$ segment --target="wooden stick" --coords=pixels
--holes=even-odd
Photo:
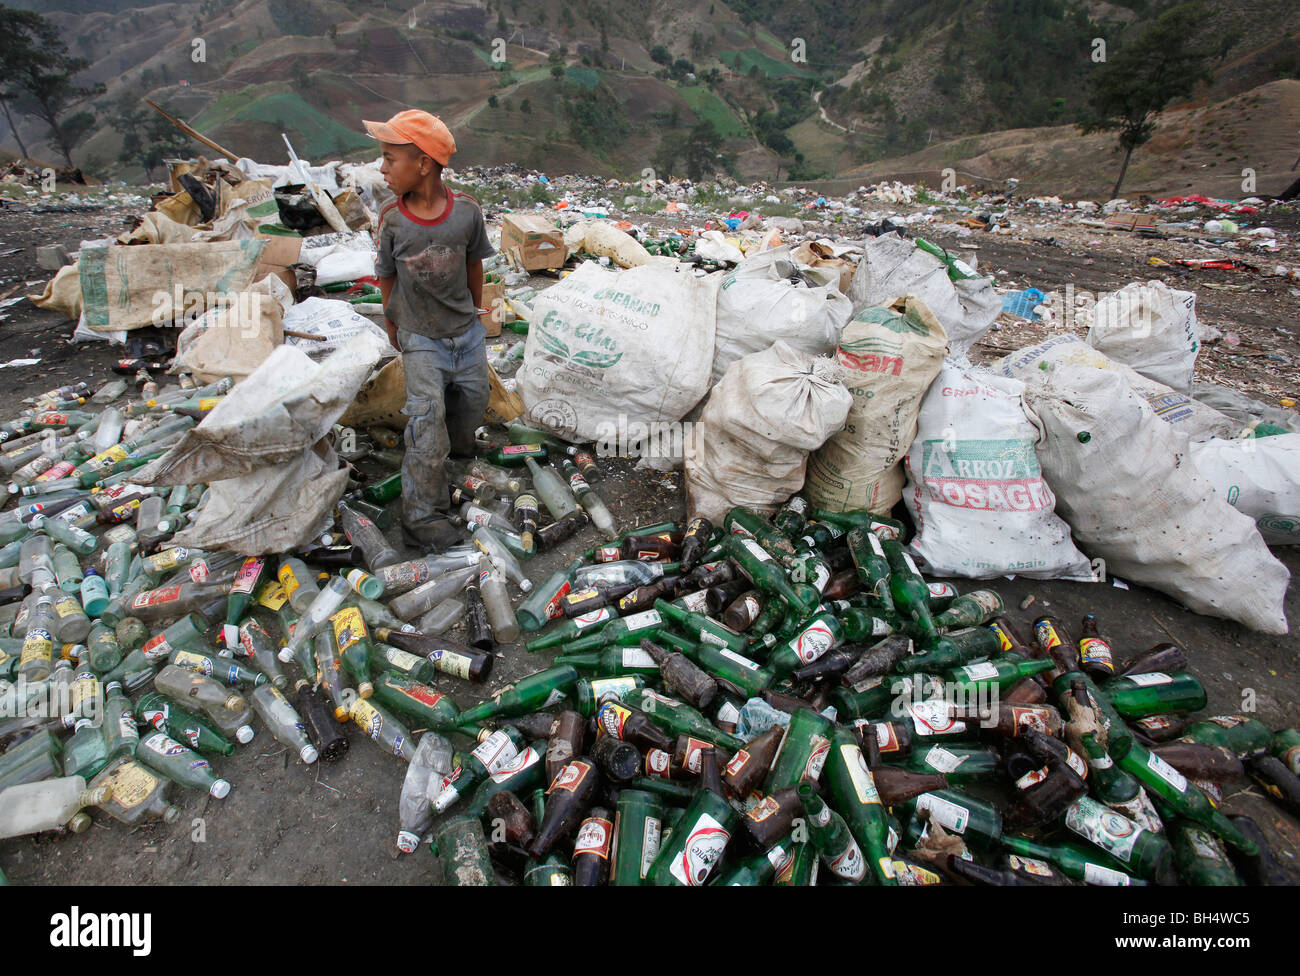
[[[283,329],[282,331],[283,335],[294,338],[298,338],[316,341],[326,341],[328,337],[323,335],[314,334],[295,330]]]
[[[207,138],[183,121],[173,117],[149,99],[144,99],[147,104],[183,132],[206,146],[223,155],[232,163],[237,162],[240,157]]]

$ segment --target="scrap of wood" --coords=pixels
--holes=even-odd
[[[223,155],[234,164],[240,157],[199,133],[185,122],[170,115],[151,100],[145,99],[146,104],[159,113],[181,131],[208,147]]]

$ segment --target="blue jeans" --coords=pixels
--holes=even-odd
[[[475,452],[475,431],[480,425],[490,397],[484,326],[478,318],[463,334],[452,338],[436,339],[399,329],[398,338],[403,353],[406,399],[403,413],[409,418],[404,434],[406,451],[402,468],[403,521],[408,531],[419,538],[421,530],[447,515],[451,503],[445,465],[449,455],[472,456]]]

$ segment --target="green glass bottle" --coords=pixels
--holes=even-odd
[[[353,603],[345,602],[328,620],[334,633],[341,665],[357,682],[357,690],[362,699],[368,698],[374,693],[371,675],[371,662],[375,654],[361,610]],[[310,648],[304,643],[305,651],[310,652]]]
[[[221,657],[186,648],[177,648],[171,654],[168,660],[171,665],[211,677],[230,686],[241,686],[254,687],[269,683],[267,675],[242,667],[229,658]]]
[[[889,594],[889,584],[890,566],[878,537],[867,529],[856,527],[847,532],[847,545],[863,590],[893,609]]]
[[[1239,831],[1223,813],[1216,809],[1205,794],[1197,787],[1189,783],[1185,777],[1161,758],[1131,739],[1108,743],[1111,757],[1142,784],[1158,807],[1162,803],[1179,815],[1201,825],[1249,856],[1254,856],[1258,851],[1257,845]]]
[[[791,865],[796,847],[802,846],[788,835],[774,844],[764,852],[747,857],[735,863],[713,883],[717,886],[767,886]],[[849,842],[856,846],[846,832]]]
[[[529,592],[516,611],[516,618],[523,630],[533,632],[542,629],[551,621],[562,617],[562,601],[572,591],[575,574],[582,566],[582,561],[575,559],[566,566],[552,574],[541,584]],[[588,628],[614,618],[613,612],[601,607],[606,613],[588,622],[589,614],[562,622],[553,630],[543,637],[530,642],[526,646],[526,650],[533,651],[555,646],[583,635]]]
[[[1140,718],[1152,715],[1199,710],[1205,708],[1207,701],[1205,689],[1189,671],[1170,674],[1157,672],[1120,677],[1103,683],[1101,689],[1117,712],[1125,718]]]
[[[881,544],[891,570],[888,584],[891,601],[896,613],[907,623],[923,648],[933,647],[939,636],[930,608],[928,587],[912,559],[899,542],[888,539]]]
[[[1049,660],[1000,658],[995,660],[980,662],[950,669],[945,676],[945,687],[968,689],[993,686],[1005,690],[1023,678],[1047,672],[1055,665]]]
[[[659,666],[649,654],[640,647],[615,646],[604,647],[601,651],[584,654],[566,654],[555,657],[553,664],[558,665],[570,665],[581,672],[601,677],[628,675],[639,675],[653,679],[659,678]]]
[[[491,700],[480,703],[461,713],[462,727],[467,727],[497,716],[521,715],[540,710],[563,699],[572,689],[579,678],[578,670],[566,665],[546,669],[527,676],[498,692]]]
[[[1097,740],[1095,732],[1080,735],[1079,740],[1091,772],[1089,783],[1092,794],[1104,804],[1116,810],[1145,829],[1157,834],[1162,832],[1163,824],[1141,785],[1128,773],[1115,764],[1108,753]]]
[[[845,637],[844,627],[835,615],[828,613],[818,613],[809,619],[790,640],[774,649],[767,658],[766,665],[778,678],[785,677],[795,670],[811,663],[839,644]]]
[[[660,601],[656,601],[655,608],[613,620],[601,626],[599,630],[581,637],[563,646],[562,650],[566,655],[598,650],[612,645],[637,646],[642,638],[656,638],[664,624],[659,608]]]
[[[134,756],[139,740],[139,732],[130,701],[123,693],[121,683],[111,682],[104,686],[104,707],[103,734],[106,746],[106,752],[109,762],[120,757],[130,758]]]
[[[959,791],[949,789],[933,791],[907,801],[895,810],[901,811],[910,819],[905,829],[905,840],[912,847],[926,834],[922,813],[928,814],[929,818],[950,832],[959,834],[973,851],[986,851],[994,847],[1002,837],[1002,818],[996,807],[985,801]]]
[[[629,691],[622,698],[623,703],[644,712],[656,725],[673,735],[690,734],[734,753],[745,746],[743,741],[716,728],[699,711],[684,703],[644,688],[637,688]]]
[[[232,755],[236,746],[205,718],[188,709],[184,708],[158,692],[147,692],[138,699],[134,712],[135,717],[140,723],[165,734],[171,738],[187,743],[191,748],[205,755]]]
[[[141,740],[137,749],[137,759],[144,765],[181,785],[207,792],[219,800],[229,794],[231,786],[229,782],[216,776],[207,762],[202,756],[161,732],[154,731],[147,734]]]
[[[903,673],[938,672],[956,668],[968,662],[997,655],[1000,650],[1000,641],[993,631],[981,626],[950,632],[936,638],[929,649],[906,657],[899,662],[896,669]]]
[[[1293,729],[1284,729],[1276,732],[1273,736],[1270,746],[1270,754],[1281,761],[1293,774],[1300,775],[1300,731]]]
[[[655,886],[703,886],[722,860],[740,815],[723,797],[716,759],[711,749],[705,749],[701,758],[701,788],[696,792],[681,819],[653,862],[649,877]]]
[[[1246,758],[1268,752],[1273,739],[1273,733],[1262,722],[1244,715],[1226,715],[1211,717],[1188,726],[1180,741],[1219,746],[1227,749],[1239,758]]]
[[[1183,885],[1211,886],[1244,886],[1242,881],[1218,838],[1198,824],[1177,817],[1169,826],[1169,835],[1173,851],[1173,863]]]
[[[806,595],[797,592],[776,560],[755,540],[733,534],[724,540],[724,550],[744,575],[761,592],[777,598],[796,611],[811,612],[816,602],[808,602]]]
[[[459,710],[452,700],[425,683],[405,674],[393,671],[385,671],[375,679],[373,697],[401,717],[411,721],[422,727],[446,733],[457,731],[461,720]]]
[[[830,750],[825,763],[824,772],[830,804],[843,819],[871,870],[875,884],[893,887],[897,882],[892,861],[889,824],[871,773],[852,732],[844,727],[833,731]]]
[[[660,613],[665,620],[670,622],[687,635],[691,640],[727,648],[738,653],[744,653],[749,647],[749,642],[744,635],[739,634],[722,624],[702,614],[690,612],[672,603],[657,598],[653,608]],[[655,639],[656,635],[647,633],[643,635]]]
[[[991,590],[981,589],[957,597],[945,611],[933,617],[935,626],[942,630],[949,630],[970,627],[980,627],[1006,610],[999,594]]]
[[[81,718],[76,721],[73,734],[65,745],[62,758],[64,776],[80,776],[87,779],[92,778],[108,763],[107,744],[99,726],[88,718]]]
[[[985,746],[967,745],[957,742],[943,742],[938,744],[916,748],[900,765],[909,770],[922,773],[943,773],[952,785],[957,786],[972,783],[988,783],[996,781],[1003,775],[1000,758],[996,751]]]
[[[810,887],[816,885],[820,864],[819,850],[809,841],[801,841],[793,843],[789,858],[771,882],[773,886],[784,887]]]
[[[1131,875],[1124,863],[1093,847],[1066,840],[1053,843],[1039,842],[1013,835],[1004,835],[1000,842],[1003,848],[1017,856],[1050,862],[1055,865],[1068,877],[1086,882],[1091,885],[1108,886],[1129,886],[1146,884]]]
[[[1117,811],[1087,796],[1075,800],[1067,810],[1064,822],[1067,828],[1124,864],[1127,871],[1146,880],[1158,880],[1166,875],[1170,865],[1171,853],[1168,840],[1144,828]]]
[[[501,792],[526,793],[545,786],[545,757],[548,743],[543,738],[531,742],[512,758],[502,763],[485,779],[481,781],[467,800],[466,812],[481,817],[485,814],[492,797]]]
[[[386,505],[401,495],[402,491],[401,472],[397,471],[377,481],[368,484],[362,491],[362,496],[368,501],[377,505]]]
[[[902,539],[903,527],[902,522],[863,510],[849,510],[838,512],[817,508],[813,510],[812,517],[818,521],[834,523],[847,531],[857,527],[871,532],[884,540]]]
[[[591,679],[580,679],[576,682],[570,695],[575,704],[576,711],[585,718],[593,718],[600,706],[607,701],[614,700],[621,701],[629,692],[646,687],[645,677],[638,675],[625,675],[621,676]]]
[[[529,857],[523,873],[524,886],[570,886],[572,882],[572,873],[570,867],[558,852],[552,851],[541,859]],[[531,804],[535,823],[540,825],[544,818],[546,806],[546,791],[538,789],[531,794]]]
[[[1093,708],[1097,713],[1112,756],[1116,755],[1115,746],[1132,741],[1132,733],[1123,719],[1089,676],[1080,671],[1063,672],[1052,680],[1052,697],[1059,704],[1062,714],[1069,715],[1068,701],[1074,697],[1076,691],[1087,699],[1087,707]]]
[[[656,795],[642,790],[624,789],[619,792],[615,816],[615,835],[609,884],[615,886],[643,886],[659,850],[663,820],[663,804]]]
[[[771,767],[763,783],[763,794],[771,796],[783,789],[793,788],[803,781],[818,783],[831,748],[835,724],[823,715],[806,708],[798,708],[792,714]]]
[[[525,460],[531,458],[538,462],[547,458],[547,449],[540,444],[534,444],[516,445],[512,444],[494,448],[480,455],[481,459],[491,464],[503,467],[520,467],[525,464]]]
[[[828,807],[817,794],[812,784],[805,781],[799,784],[798,793],[806,814],[810,838],[819,851],[824,865],[833,874],[853,884],[861,884],[867,878],[867,865],[861,849],[849,831],[843,818]]]
[[[723,520],[723,528],[728,535],[740,535],[752,538],[771,554],[779,559],[796,556],[796,549],[790,539],[761,516],[749,509],[741,507],[735,507],[728,511]]]

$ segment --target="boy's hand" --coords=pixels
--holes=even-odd
[[[385,317],[384,323],[390,343],[397,350],[402,351],[398,338],[398,330],[396,325]]]

